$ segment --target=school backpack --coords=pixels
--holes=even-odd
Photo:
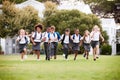
[[[25,40],[25,44],[29,44],[29,42],[26,36],[24,38]],[[21,41],[21,40],[20,39],[20,41]]]
[[[33,38],[33,40],[36,39],[37,35],[37,32],[35,32],[35,34]],[[41,33],[40,40],[42,39],[42,35]],[[31,43],[32,43],[31,39],[30,42]],[[31,35],[31,37],[32,37],[32,36]]]
[[[57,39],[60,40],[60,36],[59,32],[54,32],[53,34],[55,38],[55,34],[57,34]],[[50,33],[48,33],[48,37],[50,40]]]
[[[79,33],[78,37],[79,35],[79,41],[81,39],[81,35]],[[73,34],[73,39],[75,39],[75,34]]]

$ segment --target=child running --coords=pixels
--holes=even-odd
[[[40,43],[43,41],[45,41],[45,38],[43,38],[42,33],[43,26],[41,24],[37,24],[36,26],[35,24],[35,31],[32,35],[31,39],[33,46],[32,47],[34,52],[37,56],[37,59],[39,62],[40,58],[39,60],[40,52]]]
[[[78,52],[80,49],[80,45],[81,35],[79,33],[79,29],[75,29],[75,34],[72,35],[71,38],[73,42],[73,51],[75,55],[74,58],[75,61],[78,54]]]
[[[61,43],[63,46],[63,51],[65,55],[65,59],[67,60],[68,59],[68,55],[70,47],[70,39],[71,41],[70,33],[70,29],[68,27],[65,31],[65,35],[64,33],[61,37]]]
[[[86,29],[83,37],[83,42],[84,50],[84,54],[86,58],[87,60],[89,55],[90,49],[90,43],[91,41],[90,32],[87,30]]]
[[[27,45],[29,41],[29,37],[27,37],[25,33],[26,33],[24,29],[20,29],[19,34],[19,35],[16,40],[18,43],[19,41],[19,50],[21,54],[21,60],[22,62],[25,58],[25,56],[27,52]]]
[[[101,38],[103,43],[104,39],[102,35],[101,34],[99,27],[96,25],[93,27],[93,31],[91,33],[91,39],[92,37],[91,45],[93,49],[93,58],[95,62],[97,57],[98,59],[98,57],[99,51],[98,53],[99,49],[98,51],[99,47],[99,39]]]

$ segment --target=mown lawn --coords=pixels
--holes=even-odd
[[[37,61],[35,56],[31,55],[29,55],[27,60],[22,62],[21,60],[20,62],[20,55],[0,55],[0,80],[120,80],[120,56],[101,56],[97,61],[93,61],[92,56],[90,56],[89,60],[84,59],[82,56],[83,55],[79,55],[77,60],[75,62],[73,59],[73,55],[70,55],[68,60],[67,61],[63,59],[63,56],[58,56],[58,58],[57,60],[45,61],[44,57],[46,56],[42,55],[41,57],[41,60],[39,61]]]

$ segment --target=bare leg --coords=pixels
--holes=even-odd
[[[96,45],[96,58],[98,58],[99,52],[99,45]]]
[[[40,56],[40,51],[36,51],[37,57],[38,60]]]
[[[95,62],[96,59],[96,48],[94,48],[93,51],[93,58]]]
[[[78,54],[78,51],[75,51],[74,53],[75,55],[74,59],[75,61]]]
[[[89,53],[90,52],[86,51],[86,59],[88,59]]]
[[[21,54],[21,58],[23,61],[24,57],[24,52],[22,52]]]

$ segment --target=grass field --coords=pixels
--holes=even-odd
[[[101,56],[97,61],[93,61],[92,56],[90,56],[89,60],[84,59],[82,56],[83,55],[79,55],[77,60],[75,61],[73,61],[73,55],[71,55],[69,56],[69,60],[64,60],[62,56],[58,56],[58,58],[57,60],[45,61],[44,58],[46,56],[42,55],[41,58],[41,60],[39,61],[37,61],[35,56],[31,55],[29,55],[27,60],[25,61],[20,61],[20,55],[0,55],[0,80],[120,80],[120,56]]]

